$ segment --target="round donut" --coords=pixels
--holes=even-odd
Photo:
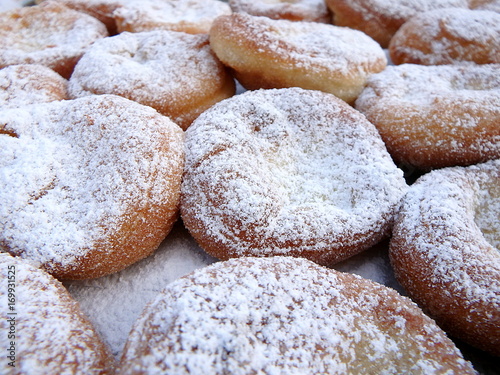
[[[409,64],[390,66],[382,72],[370,77],[365,88],[356,101],[355,105],[378,129],[389,151],[398,164],[407,164],[422,170],[451,166],[475,164],[500,157],[500,110],[500,87],[499,64],[478,65],[474,64],[429,66]]]
[[[0,69],[9,65],[28,64],[39,64],[49,67],[65,78],[69,78],[76,63],[88,47],[97,40],[108,35],[106,28],[100,21],[86,14],[78,12],[56,3],[47,2],[36,6],[26,7],[0,13]]]
[[[331,23],[331,14],[324,0],[298,0],[294,1],[286,0],[229,0],[228,2],[233,12],[245,13],[256,16],[263,16],[275,19],[286,19],[292,21],[303,21],[327,23]]]
[[[408,21],[395,33],[389,45],[389,51],[392,62],[396,64],[409,63],[431,65],[451,64],[468,61],[480,64],[500,63],[500,14],[495,12],[457,8],[453,9],[442,9],[421,13],[413,17]]]
[[[362,31],[377,41],[383,48],[387,48],[391,39],[398,29],[408,20],[415,15],[419,13],[435,9],[454,8],[469,8],[468,0],[416,0],[398,1],[376,0],[325,0],[327,5],[333,14],[333,23],[339,26],[345,26]]]
[[[63,100],[68,98],[67,89],[67,81],[52,70],[42,65],[30,64],[24,64],[22,65],[13,65],[0,69],[0,109],[13,108],[32,104]]]
[[[116,22],[113,14],[116,9],[125,5],[131,1],[129,0],[35,0],[35,4],[40,4],[46,1],[56,2],[70,8],[87,14],[101,21],[106,27],[110,35],[115,35],[117,32]]]
[[[331,93],[350,103],[354,101],[364,85],[368,76],[386,68],[387,60],[384,52],[377,43],[364,34],[358,31],[326,24],[309,22],[296,22],[285,20],[274,20],[267,17],[259,17],[241,13],[235,13],[229,16],[221,16],[214,21],[210,34],[210,45],[221,61],[232,69],[237,79],[246,89],[300,87],[306,89],[318,90]]]
[[[397,278],[411,297],[425,309],[449,333],[495,355],[500,355],[500,172],[500,159],[472,166],[443,168],[424,175],[412,185],[403,201],[401,210],[397,218],[390,246],[390,256]]]
[[[119,32],[129,31],[130,32],[136,32],[149,31],[159,29],[185,32],[191,34],[208,33],[214,19],[222,15],[227,15],[231,13],[231,9],[227,3],[217,0],[142,0],[140,1],[132,1],[117,9],[114,13],[114,17]]]
[[[95,43],[79,61],[69,82],[69,95],[74,98],[95,94],[115,94],[154,108],[160,113],[169,117],[185,130],[199,114],[217,102],[235,94],[235,81],[211,50],[207,35],[194,35],[164,30],[157,30],[143,33],[123,33],[113,37],[105,38]]]
[[[367,373],[417,374],[440,373],[475,374],[471,365],[463,359],[459,351],[445,333],[412,302],[391,289],[353,274],[342,273],[316,265],[308,260],[288,257],[256,258],[249,257],[220,262],[201,269],[172,283],[149,304],[131,330],[117,374],[185,373],[224,374],[318,374]]]
[[[30,260],[60,279],[79,279],[99,277],[122,269],[153,252],[170,230],[177,217],[183,164],[183,131],[171,121],[150,108],[117,96],[97,95],[74,100],[40,104],[0,112],[0,185],[0,249]]]
[[[3,287],[0,293],[0,306],[2,313],[0,328],[4,335],[1,346],[0,371],[3,375],[30,374],[86,374],[101,375],[114,373],[114,361],[107,346],[103,343],[99,335],[62,284],[45,272],[33,266],[26,261],[5,253],[0,253],[0,277]]]
[[[325,266],[343,260],[372,246],[389,233],[394,212],[406,189],[402,171],[395,166],[374,126],[350,106],[331,94],[297,88],[281,89],[249,91],[219,103],[202,114],[186,132],[186,166],[182,185],[181,212],[184,223],[194,238],[206,252],[219,259],[246,256],[262,256],[287,255],[307,258]]]

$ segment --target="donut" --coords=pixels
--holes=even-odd
[[[500,1],[498,0],[470,0],[470,5],[471,9],[496,11],[494,12],[500,13]]]
[[[267,0],[229,0],[228,2],[233,12],[245,13],[256,16],[263,16],[275,19],[286,19],[292,21],[303,21],[329,23],[331,22],[331,15],[327,6],[324,0],[298,0],[296,1],[282,0],[271,1]]]
[[[102,39],[89,48],[76,66],[68,86],[70,97],[75,98],[96,94],[112,94],[124,97],[154,108],[162,114],[169,117],[185,130],[202,111],[219,101],[235,94],[234,79],[213,53],[210,47],[207,35],[195,35],[165,30],[156,30],[148,32],[134,33],[125,32],[116,36]]]
[[[56,2],[74,10],[85,13],[101,21],[106,27],[110,35],[115,35],[117,32],[116,22],[113,14],[115,10],[130,2],[132,0],[36,0],[35,3],[40,4],[46,1]]]
[[[411,186],[403,201],[401,210],[398,214],[390,245],[390,258],[397,278],[411,297],[435,319],[448,333],[495,355],[500,355],[500,231],[499,223],[500,213],[500,159],[465,167],[449,167],[433,171],[422,176]]]
[[[391,39],[397,30],[408,20],[413,16],[419,13],[435,9],[454,8],[469,8],[468,0],[412,0],[402,1],[372,0],[325,0],[327,5],[333,14],[333,22],[335,25],[348,27],[362,31],[378,42],[383,48],[387,48]]]
[[[358,31],[321,23],[277,20],[240,13],[233,13],[232,15],[219,17],[214,22],[210,31],[210,45],[221,61],[233,70],[235,78],[248,90],[294,87],[329,92],[348,102],[353,102],[363,87],[368,76],[384,69],[387,63],[385,54],[378,44],[364,34]]]
[[[493,12],[456,8],[454,9],[440,9],[418,14],[409,20],[395,33],[389,45],[389,51],[392,62],[396,64],[409,63],[431,65],[451,64],[468,61],[480,64],[500,63],[500,14]]]
[[[48,2],[30,7],[25,7],[0,13],[0,69],[9,65],[28,64],[39,64],[49,67],[65,78],[69,78],[76,63],[88,47],[97,40],[108,35],[106,28],[100,21],[83,13],[75,11],[57,3]]]
[[[0,109],[19,107],[31,104],[63,100],[68,98],[67,89],[67,81],[52,70],[42,65],[30,64],[23,64],[21,65],[13,65],[0,69]]]
[[[382,72],[370,77],[365,88],[359,96],[355,105],[378,129],[390,153],[398,164],[409,165],[424,171],[443,167],[475,164],[500,157],[500,129],[498,125],[500,117],[500,89],[499,64],[491,64],[479,65],[475,64],[430,66],[409,64],[390,66]]]
[[[0,276],[3,287],[0,292],[0,306],[2,313],[0,328],[5,335],[2,341],[2,354],[0,361],[0,372],[5,375],[26,374],[113,374],[115,362],[108,349],[77,303],[58,280],[24,260],[5,253],[0,253]]]
[[[126,31],[135,32],[149,31],[159,29],[185,32],[191,34],[208,33],[214,19],[222,15],[226,15],[231,13],[231,9],[227,3],[217,0],[143,0],[128,2],[126,5],[115,10],[114,16],[118,31],[122,32]]]
[[[117,374],[185,373],[224,374],[271,374],[410,373],[417,374],[440,373],[475,374],[474,370],[443,331],[412,302],[391,289],[353,274],[341,273],[315,264],[305,259],[283,257],[255,258],[249,257],[220,262],[201,269],[172,283],[147,306],[131,330]]]
[[[331,94],[297,88],[249,91],[220,102],[202,114],[186,132],[186,164],[181,190],[181,214],[184,224],[201,248],[219,260],[244,256],[264,256],[287,255],[307,258],[326,266],[347,258],[372,246],[389,233],[394,213],[407,187],[402,171],[395,166],[374,126],[349,105]]]
[[[0,185],[0,250],[28,259],[59,279],[77,279],[94,278],[120,270],[153,252],[171,229],[177,217],[180,197],[180,184],[183,167],[183,131],[166,117],[147,107],[121,97],[109,95],[96,95],[79,99],[41,104],[0,111]]]

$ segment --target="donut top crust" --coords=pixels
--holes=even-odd
[[[243,14],[232,14],[234,15],[218,18],[217,23],[222,30],[220,34],[226,35],[233,40],[249,49],[270,57],[270,64],[278,62],[285,62],[295,68],[305,71],[312,70],[329,72],[334,75],[336,71],[346,76],[359,74],[353,66],[361,68],[380,64],[380,59],[384,67],[387,61],[384,52],[377,43],[363,33],[356,30],[319,23],[311,22],[293,22],[286,20],[273,20],[267,17],[260,17]]]
[[[296,88],[250,91],[219,103],[201,115],[186,132],[186,162],[181,209],[185,224],[198,241],[207,236],[218,245],[209,246],[221,256],[218,247],[230,249],[233,255],[290,255],[300,249],[314,254],[320,263],[346,258],[353,249],[372,235],[380,239],[379,234],[385,232],[391,219],[393,210],[406,190],[402,172],[394,165],[373,125],[344,102],[330,94]],[[201,247],[208,249],[206,241]]]
[[[331,20],[331,16],[324,0],[297,0],[293,1],[287,0],[229,0],[228,2],[233,12],[242,12],[257,16],[264,16],[276,19],[287,19],[293,21],[323,22],[327,23]]]
[[[109,273],[141,252],[136,248],[133,254],[122,254],[124,248],[131,246],[139,248],[151,238],[166,236],[164,226],[176,214],[180,190],[180,179],[183,163],[183,133],[179,127],[152,109],[117,96],[101,95],[67,101],[47,103],[0,112],[0,242],[2,250],[27,258],[54,274],[63,277],[84,274]],[[142,220],[149,224],[142,232],[137,244],[131,235]],[[96,264],[85,262],[87,254],[95,259]],[[151,221],[156,214],[162,216],[155,225]]]
[[[164,30],[156,30],[148,32],[134,33],[125,32],[119,35],[98,41],[91,47],[78,63],[69,82],[69,92],[72,97],[80,97],[93,94],[115,94],[155,108],[161,113],[169,117],[184,128],[184,116],[189,108],[217,94],[230,78],[223,65],[215,56],[210,47],[207,34],[196,35]]]
[[[332,373],[438,373],[453,369],[459,373],[474,373],[471,366],[462,359],[458,351],[444,333],[409,300],[391,289],[351,274],[345,274],[321,267],[304,259],[274,257],[270,258],[242,258],[214,264],[197,271],[170,284],[146,309],[132,330],[121,361],[121,374],[164,372],[169,370],[178,373],[248,374],[253,373],[321,374]]]
[[[499,64],[486,64],[482,65],[470,64],[430,66],[403,64],[398,66],[388,66],[383,72],[372,75],[355,103],[355,107],[367,116],[370,121],[375,124],[385,141],[390,152],[397,160],[402,159],[421,168],[436,168],[445,166],[473,164],[500,157],[500,131],[498,126],[500,102],[500,87]]]
[[[396,221],[390,248],[390,256],[398,279],[412,297],[424,306],[448,332],[499,356],[500,333],[500,160],[493,160],[479,165],[440,169],[426,174],[411,186],[403,201],[402,208]]]
[[[16,325],[16,368],[8,366],[7,353],[0,361],[0,370],[4,375],[25,374],[67,374],[71,373],[100,374],[111,374],[114,366],[114,360],[89,321],[81,311],[79,305],[74,301],[61,283],[43,271],[34,267],[28,262],[5,253],[0,253],[0,280],[5,287],[0,297],[0,307],[5,314],[15,311],[16,315],[5,315],[0,324],[0,329],[5,333],[9,332],[9,323],[7,318],[15,317]],[[8,306],[7,283],[15,284],[15,304]],[[9,310],[13,305],[15,310]]]
[[[389,46],[392,61],[398,64],[403,63],[419,63],[427,65],[449,64],[464,61],[473,61],[480,64],[491,63],[500,63],[500,14],[488,11],[473,10],[458,8],[440,9],[422,13],[413,17],[403,25],[393,37]]]
[[[41,103],[67,99],[67,81],[52,70],[42,65],[32,65],[24,64],[22,65],[14,65],[6,67],[0,70],[0,109],[20,107],[31,104]]]
[[[185,32],[193,34],[209,32],[213,20],[219,16],[230,14],[231,10],[228,4],[224,2],[216,0],[140,0],[142,1],[130,2],[114,11],[114,16],[117,22],[118,32],[129,31],[136,32],[153,30],[154,29],[165,29]]]
[[[25,7],[6,12],[0,13],[0,67],[11,65],[28,63],[45,65],[52,68],[65,77],[69,76],[72,69],[77,60],[93,42],[108,35],[106,28],[100,21],[86,14],[72,10],[62,5],[48,1],[40,5],[29,7]],[[72,68],[68,71],[61,71],[69,67],[60,68],[67,60]]]

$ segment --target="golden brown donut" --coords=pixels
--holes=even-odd
[[[101,375],[114,373],[114,361],[107,347],[79,307],[61,283],[42,270],[38,269],[25,260],[0,252],[0,280],[3,286],[0,292],[0,306],[2,313],[0,329],[4,335],[0,360],[0,372],[5,375],[33,375],[80,374]]]
[[[170,230],[177,217],[183,161],[183,131],[171,121],[150,108],[117,96],[107,95],[95,95],[79,99],[41,104],[0,111],[0,181],[0,249],[30,260],[60,279],[80,279],[97,277],[117,271],[145,257],[155,250]]]
[[[459,351],[445,333],[411,301],[394,290],[352,274],[342,273],[322,267],[304,259],[281,257],[266,258],[241,258],[213,264],[173,282],[148,305],[131,331],[122,357],[118,375],[163,373],[182,374],[322,374],[423,374],[436,373],[475,374],[472,366],[464,360]]]
[[[37,64],[44,65],[52,69],[65,78],[69,78],[76,63],[90,45],[97,40],[108,35],[106,28],[100,21],[86,14],[75,11],[59,4],[48,1],[40,5],[16,9],[0,13],[0,69],[9,65],[28,64]]]
[[[499,64],[478,65],[474,64],[430,66],[407,64],[396,66],[390,66],[382,72],[371,77],[363,91],[358,98],[355,105],[378,129],[389,151],[397,163],[407,164],[422,170],[451,166],[473,164],[500,157],[500,129],[498,125],[500,117],[500,87]]]
[[[435,9],[452,8],[469,8],[468,0],[415,0],[399,1],[377,0],[326,0],[326,3],[333,13],[333,21],[335,25],[350,27],[362,31],[377,41],[383,48],[387,48],[392,37],[397,30],[409,19],[413,16],[419,13]]]
[[[324,0],[298,0],[294,1],[286,0],[229,0],[228,2],[233,12],[247,13],[256,16],[265,16],[274,19],[286,19],[292,21],[303,21],[329,23],[331,22],[331,15],[327,6]]]
[[[159,29],[185,32],[191,34],[208,33],[214,19],[222,15],[227,15],[231,13],[231,9],[227,3],[217,0],[140,0],[138,1],[130,1],[115,11],[114,16],[117,26],[119,32],[129,31],[130,32],[138,32],[155,30]]]
[[[154,108],[171,119],[185,130],[202,111],[219,101],[235,94],[235,84],[233,78],[211,50],[207,34],[195,35],[165,30],[157,30],[143,33],[125,33],[96,42],[79,61],[69,82],[69,93],[72,98],[95,94],[116,94]]]
[[[453,9],[442,9],[421,13],[408,20],[395,34],[391,40],[389,47],[390,56],[393,63],[397,64],[408,63],[431,65],[452,64],[467,61],[479,64],[500,63],[500,14],[494,12],[457,8]]]
[[[13,65],[0,69],[0,109],[19,107],[31,104],[63,100],[68,98],[67,89],[67,81],[52,70],[42,65],[30,64],[24,64],[22,65]]]
[[[395,166],[374,126],[349,105],[331,94],[297,88],[249,91],[218,103],[201,115],[186,132],[186,165],[182,186],[181,213],[185,226],[204,250],[220,260],[234,257],[288,255],[307,258],[324,265],[332,264],[367,249],[389,234],[393,215],[406,188],[402,172]]]
[[[495,355],[500,355],[500,173],[499,159],[468,167],[453,167],[437,170],[423,176],[412,185],[403,201],[401,210],[397,218],[390,246],[390,256],[397,278],[412,298],[428,311],[447,332]]]
[[[210,43],[212,48],[222,62],[232,69],[237,79],[246,89],[298,87],[329,92],[350,103],[354,101],[370,75],[383,70],[388,62],[384,52],[376,42],[361,32],[328,24],[282,20],[274,20],[267,17],[259,17],[241,13],[235,13],[229,16],[221,16],[214,21],[210,34]]]

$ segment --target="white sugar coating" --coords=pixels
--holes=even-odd
[[[0,253],[0,279],[3,287],[0,293],[0,308],[2,312],[0,327],[6,338],[1,342],[0,372],[5,375],[22,374],[98,374],[109,373],[114,365],[112,358],[107,352],[98,335],[81,311],[77,303],[70,296],[61,283],[46,273],[34,267],[27,262],[4,253]],[[11,354],[14,358],[15,367],[9,366]],[[13,355],[9,348],[14,343]],[[11,325],[10,319],[16,322]]]
[[[14,65],[6,67],[0,70],[0,109],[21,107],[26,105],[67,99],[67,81],[52,70],[42,65],[32,65],[25,64],[21,65]]]
[[[93,324],[111,350],[116,359],[120,357],[131,327],[142,312],[145,306],[161,291],[169,284],[178,278],[212,263],[216,260],[202,251],[179,222],[154,254],[117,273],[97,279],[65,282],[66,287],[74,299],[78,301],[83,312],[88,315]]]
[[[380,15],[386,18],[397,20],[402,22],[419,13],[434,9],[451,8],[468,8],[468,0],[442,0],[438,1],[430,0],[400,0],[396,2],[390,2],[386,0],[349,0],[349,7],[353,9],[357,12],[361,12],[366,20],[378,17]]]
[[[443,373],[454,370],[473,374],[472,369],[444,333],[409,300],[388,288],[353,275],[338,273],[303,259],[280,257],[267,258],[244,258],[216,263],[195,272],[172,283],[148,306],[133,328],[121,361],[119,374],[138,373],[154,374],[169,371],[173,373],[247,374],[258,373],[274,374],[377,373],[412,373],[416,374]]]
[[[244,12],[258,16],[267,16],[278,19],[285,15],[284,18],[297,20],[327,22],[330,20],[331,16],[324,0],[296,0],[292,1],[288,0],[229,0],[228,2],[231,8],[235,12]]]
[[[489,341],[488,350],[494,350],[498,355],[500,310],[500,223],[500,160],[494,160],[473,166],[440,169],[425,175],[412,185],[404,199],[396,223],[391,242],[391,257],[396,270],[396,276],[411,296],[415,298],[455,335],[471,341],[480,340]]]
[[[419,167],[448,166],[452,163],[471,164],[471,160],[476,162],[483,161],[500,156],[500,134],[497,124],[500,117],[500,64],[488,64],[480,65],[470,64],[429,66],[406,64],[395,66],[389,66],[382,72],[370,76],[364,89],[355,102],[355,107],[367,116],[370,121],[376,125],[392,155]]]
[[[391,48],[395,47],[397,52],[422,62],[428,65],[434,65],[446,63],[454,63],[460,61],[474,61],[474,57],[479,56],[484,61],[491,63],[500,63],[500,14],[490,11],[483,11],[458,8],[440,9],[418,14],[409,20],[395,35],[391,43]],[[414,31],[408,37],[416,38],[419,42],[412,45],[405,41],[405,30],[409,28]]]
[[[140,1],[131,1],[116,10],[114,14],[120,27],[126,29],[131,28],[136,31],[142,31],[154,29],[170,29],[182,31],[182,27],[189,27],[200,28],[199,32],[208,33],[212,21],[219,16],[231,13],[231,9],[227,3],[217,0],[142,0]]]
[[[54,3],[49,2],[38,6],[21,8],[0,14],[0,66],[28,63],[34,63],[52,67],[66,60],[75,62],[94,41],[107,36],[107,31],[104,25],[95,18]]]
[[[224,68],[211,51],[207,35],[196,35],[164,30],[157,30],[148,32],[134,33],[125,32],[113,37],[105,38],[95,43],[79,61],[69,82],[69,92],[72,97],[80,97],[93,94],[115,94],[151,106],[171,118],[175,122],[182,122],[184,114],[181,109],[194,107],[206,97],[217,92],[224,84],[226,77]],[[187,105],[193,101],[192,107]]]
[[[182,190],[181,211],[187,227],[205,250],[210,243],[213,249],[224,249],[233,256],[291,254],[298,252],[310,252],[323,262],[342,259],[362,250],[368,240],[371,246],[389,231],[393,213],[407,187],[401,172],[393,163],[374,127],[361,115],[346,104],[330,94],[296,88],[289,89],[251,91],[224,101],[203,113],[186,132],[186,166]]]
[[[152,225],[150,216],[170,205],[175,206],[179,195],[175,191],[180,179],[175,171],[182,169],[183,139],[182,129],[150,108],[117,96],[103,95],[67,101],[48,103],[0,112],[0,244],[3,249],[30,259],[52,270],[62,268],[68,270],[78,266],[79,260],[91,251],[113,254],[120,251],[121,237],[114,242],[114,236],[121,232],[126,222],[142,211],[143,216],[134,220],[144,220],[143,242],[163,224]],[[134,223],[129,223],[130,232],[134,233]]]

